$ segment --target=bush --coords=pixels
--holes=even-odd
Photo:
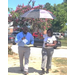
[[[8,46],[8,54],[12,55],[13,54],[12,50],[10,46]]]

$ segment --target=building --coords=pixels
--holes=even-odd
[[[8,34],[11,34],[13,32],[13,28],[15,28],[11,25],[13,25],[13,21],[10,23],[8,23]]]

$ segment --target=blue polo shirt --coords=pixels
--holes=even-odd
[[[18,46],[24,46],[25,44],[22,39],[24,36],[26,38],[27,42],[26,41],[27,46],[29,44],[34,44],[34,39],[31,33],[27,32],[27,34],[25,34],[22,32],[21,32],[17,34],[15,38],[15,43],[18,43]]]

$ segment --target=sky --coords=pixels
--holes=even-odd
[[[24,5],[27,5],[30,0],[8,0],[8,6],[9,8],[13,8],[14,11],[19,3],[20,6],[21,5],[24,3]],[[56,4],[60,4],[64,1],[62,0],[33,0],[35,1],[35,5],[33,6],[44,5],[48,2],[52,5]],[[30,4],[32,7],[32,2]]]

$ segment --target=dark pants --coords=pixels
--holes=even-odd
[[[42,51],[42,63],[41,68],[46,69],[44,68],[51,69],[51,65],[52,57],[54,50],[53,48],[43,48]]]

